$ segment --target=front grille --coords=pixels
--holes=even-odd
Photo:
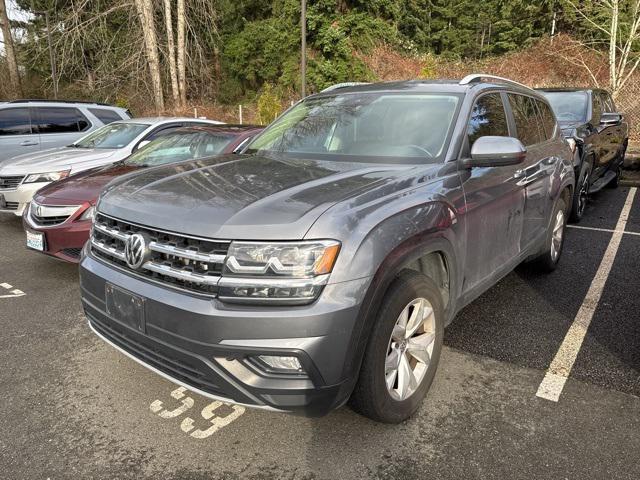
[[[12,190],[17,188],[22,182],[25,176],[5,176],[0,178],[0,191],[5,190]]]
[[[184,289],[195,293],[215,295],[228,248],[230,242],[194,238],[144,227],[119,220],[97,213],[93,226],[91,237],[91,250],[92,254],[108,262],[116,265],[133,273],[174,288]],[[135,270],[129,267],[125,259],[125,243],[130,236],[137,233],[145,235],[149,240],[149,256],[141,267]]]
[[[32,223],[37,226],[41,226],[45,227],[59,225],[63,223],[73,214],[78,210],[79,206],[55,206],[41,205],[33,201],[29,208],[29,215]]]
[[[166,348],[161,350],[149,341],[137,341],[120,328],[114,324],[108,324],[98,321],[93,315],[88,315],[92,325],[99,333],[118,346],[142,361],[178,380],[193,386],[209,393],[218,395],[222,394],[220,386],[212,381],[209,369],[205,369],[202,363],[185,355],[175,354]]]
[[[6,210],[10,210],[14,211],[18,209],[19,203],[17,202],[5,202],[5,206],[4,209]]]
[[[68,248],[62,250],[62,253],[67,256],[73,258],[79,259],[81,252],[81,248]]]

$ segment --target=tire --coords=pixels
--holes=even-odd
[[[444,309],[440,292],[432,280],[414,271],[403,271],[387,290],[376,318],[365,353],[358,380],[349,402],[351,407],[357,412],[375,421],[387,423],[399,423],[407,419],[416,412],[430,387],[436,372],[442,348],[444,329]],[[430,306],[432,310],[432,315],[427,315],[422,325],[410,339],[406,341],[407,329],[402,331],[400,315],[407,310],[409,318],[407,324],[411,325],[412,313],[419,312],[420,304],[427,313]],[[429,359],[428,364],[417,359],[411,352],[411,345],[427,345],[427,341],[430,348],[413,349],[416,354]],[[414,383],[400,380],[410,378],[411,374],[416,379]],[[398,365],[395,369],[388,362]],[[423,341],[415,341],[418,337]]]
[[[566,211],[567,209],[564,198],[559,198],[555,204],[543,251],[532,263],[538,271],[549,273],[555,270],[559,262],[564,244],[567,219]]]
[[[573,194],[571,211],[569,220],[574,223],[578,223],[583,218],[588,198],[589,185],[592,171],[592,167],[591,162],[583,161],[581,170],[574,194]]]

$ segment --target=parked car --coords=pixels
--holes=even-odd
[[[105,104],[88,102],[34,100],[15,100],[8,102],[0,102],[0,166],[5,161],[15,156],[68,145],[90,132],[100,127],[116,121],[129,119],[131,115],[126,109]]]
[[[188,118],[175,118],[160,117],[156,118],[143,118],[114,122],[87,135],[68,146],[14,158],[0,166],[0,213],[12,213],[21,217],[26,206],[31,200],[36,191],[50,183],[89,169],[114,163],[127,157],[132,153],[152,140],[184,126],[197,125],[214,125],[220,122]]]
[[[263,128],[254,126],[217,125],[213,126],[188,127],[181,128],[158,138],[126,159],[109,166],[96,168],[50,184],[38,191],[22,217],[27,237],[27,247],[69,262],[78,263],[81,248],[88,240],[97,199],[103,188],[112,180],[117,177],[151,167],[208,157],[237,151]]]
[[[574,166],[577,186],[572,200],[571,221],[578,222],[583,217],[587,201],[588,195],[598,191],[607,185],[614,188],[618,186],[628,142],[628,125],[622,114],[618,112],[611,95],[604,89],[554,88],[540,91],[546,97],[554,111],[565,136],[569,141],[574,154]]]
[[[460,81],[411,81],[336,88],[303,99],[256,137],[243,154],[161,167],[114,180],[99,198],[91,238],[83,250],[80,269],[82,303],[91,328],[103,339],[158,374],[209,397],[253,407],[318,416],[349,402],[358,412],[381,422],[400,422],[415,413],[433,380],[441,352],[444,328],[461,309],[524,261],[533,259],[542,270],[554,270],[560,258],[574,180],[571,153],[543,96],[518,83],[484,75],[472,75]]]

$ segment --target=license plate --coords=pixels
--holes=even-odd
[[[36,232],[27,231],[26,234],[27,239],[26,240],[27,247],[33,249],[40,251],[44,251],[44,236],[42,233]]]
[[[144,304],[144,298],[134,294],[108,283],[105,286],[106,305],[107,313],[115,320],[139,331],[145,332]]]

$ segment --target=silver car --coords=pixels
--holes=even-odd
[[[100,103],[38,100],[16,100],[8,102],[0,102],[0,165],[6,160],[15,156],[68,145],[90,132],[114,121],[130,119],[131,115],[126,109]]]
[[[183,127],[192,126],[220,124],[216,121],[190,118],[153,117],[114,122],[98,129],[67,146],[15,157],[0,164],[0,212],[11,213],[21,216],[25,208],[39,189],[50,183],[92,168],[108,165],[124,159],[154,139]]]

